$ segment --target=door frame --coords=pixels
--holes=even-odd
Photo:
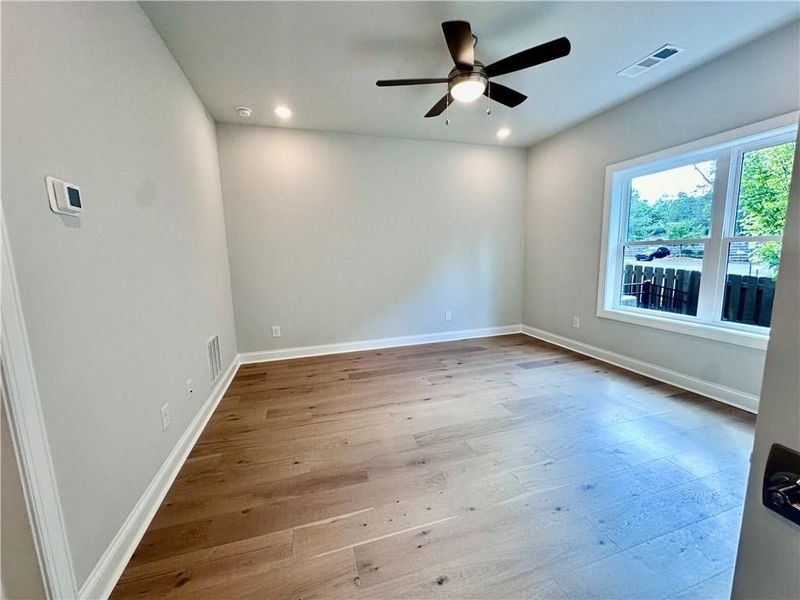
[[[0,207],[0,236],[2,243],[2,254],[0,304],[0,376],[2,380],[3,400],[17,462],[43,581],[48,598],[78,598],[78,593],[66,528],[34,369],[5,220]]]

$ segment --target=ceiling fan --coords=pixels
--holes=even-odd
[[[425,118],[439,116],[455,99],[461,102],[472,102],[482,95],[512,108],[522,103],[528,96],[490,80],[492,78],[528,68],[566,56],[570,53],[571,45],[565,36],[517,53],[485,66],[474,58],[474,48],[477,43],[477,37],[472,34],[470,23],[464,21],[446,21],[441,24],[447,45],[455,65],[446,78],[380,80],[375,83],[380,87],[417,85],[447,83],[449,92],[442,98],[426,113]]]

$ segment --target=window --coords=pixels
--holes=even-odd
[[[607,168],[606,218],[597,315],[755,347],[765,347],[769,329],[797,134],[796,115],[787,116]]]

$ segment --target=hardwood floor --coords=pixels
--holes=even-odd
[[[498,337],[242,366],[161,507],[114,591],[113,597],[234,598],[703,598],[729,598],[754,421],[753,415],[520,335]]]

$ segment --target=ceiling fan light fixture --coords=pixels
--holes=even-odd
[[[381,80],[376,81],[377,87],[409,86],[448,83],[448,90],[424,116],[428,118],[440,116],[454,100],[465,103],[473,102],[483,94],[490,99],[486,113],[491,115],[491,100],[512,109],[528,99],[524,94],[498,83],[492,83],[488,89],[489,79],[523,70],[567,56],[571,50],[571,44],[565,36],[516,53],[486,65],[475,59],[475,46],[478,38],[472,33],[471,26],[467,21],[459,20],[442,22],[442,29],[449,53],[455,65],[450,71],[447,78],[424,78]]]
[[[450,93],[455,100],[466,103],[474,101],[481,96],[486,88],[487,80],[486,76],[478,72],[459,74],[452,79]]]

